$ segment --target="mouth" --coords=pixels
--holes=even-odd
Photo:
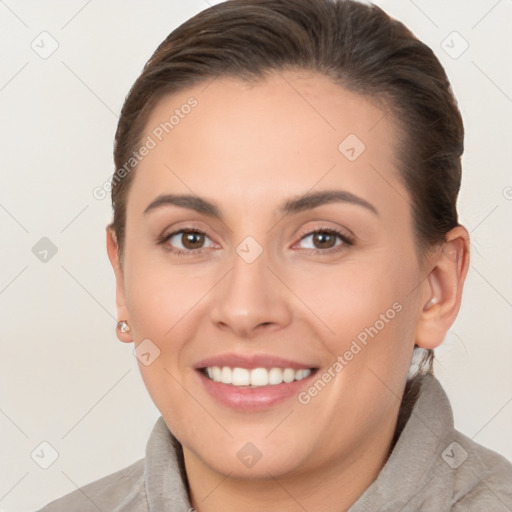
[[[305,379],[318,370],[318,368],[302,368],[296,369],[292,368],[270,367],[259,367],[250,369],[241,367],[219,366],[209,366],[198,369],[202,374],[211,381],[241,388],[258,388],[268,386],[275,386],[285,383],[287,384]]]
[[[194,367],[204,390],[219,404],[234,410],[246,412],[254,412],[267,410],[293,399],[314,377],[319,370],[319,366],[311,366],[307,363],[266,354],[243,355],[232,353],[211,357],[198,362]]]

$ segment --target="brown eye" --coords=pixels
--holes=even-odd
[[[164,236],[159,241],[159,243],[165,246],[167,250],[178,255],[196,255],[204,250],[205,239],[209,239],[205,233],[197,229],[182,229]]]
[[[186,231],[182,231],[181,239],[183,246],[187,249],[196,249],[201,248],[201,246],[204,242],[204,234],[198,232]]]
[[[303,241],[309,238],[312,240],[312,246],[305,248],[320,253],[328,253],[343,249],[354,244],[348,236],[334,229],[326,229],[320,229],[307,234],[300,240]],[[338,238],[341,242],[337,242]]]
[[[312,235],[314,241],[319,242],[315,246],[316,248],[323,249],[334,247],[336,241],[337,235],[332,234],[327,232],[317,232]]]

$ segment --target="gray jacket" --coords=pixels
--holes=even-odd
[[[378,476],[347,512],[445,512],[512,512],[512,464],[498,453],[486,448],[454,429],[453,414],[449,400],[439,381],[431,374],[415,378],[409,392],[404,395],[392,452]],[[147,444],[145,457],[127,467],[84,486],[46,505],[38,512],[192,512],[180,463],[179,445],[160,416],[154,427]]]

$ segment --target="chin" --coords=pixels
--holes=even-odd
[[[231,439],[223,445],[216,440],[211,438],[211,444],[199,446],[188,445],[187,439],[183,439],[184,448],[193,453],[193,457],[197,459],[217,473],[238,479],[247,480],[267,480],[273,477],[278,478],[304,469],[304,465],[307,454],[299,452],[296,442],[285,445],[285,441],[270,442],[262,436],[259,440],[251,441],[249,437]],[[307,447],[307,442],[302,445]]]
[[[239,458],[236,452],[230,452],[230,456],[224,456],[220,461],[218,455],[201,460],[217,473],[241,480],[268,480],[274,478],[280,478],[295,472],[300,468],[302,469],[302,463],[291,453],[278,453],[274,452],[271,456],[266,456],[262,454],[260,459],[252,462],[242,462]]]

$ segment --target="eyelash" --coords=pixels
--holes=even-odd
[[[322,227],[318,229],[307,233],[299,239],[301,240],[315,234],[324,233],[337,236],[341,239],[343,243],[328,249],[305,249],[315,254],[319,254],[327,256],[338,252],[354,245],[354,240],[350,237],[339,231],[333,228]],[[157,241],[157,245],[164,245],[174,236],[181,233],[195,233],[207,236],[204,232],[196,228],[183,228],[169,234],[160,236]],[[203,252],[206,248],[191,250],[186,250],[164,247],[166,251],[172,253],[178,257],[187,257],[194,256]]]

